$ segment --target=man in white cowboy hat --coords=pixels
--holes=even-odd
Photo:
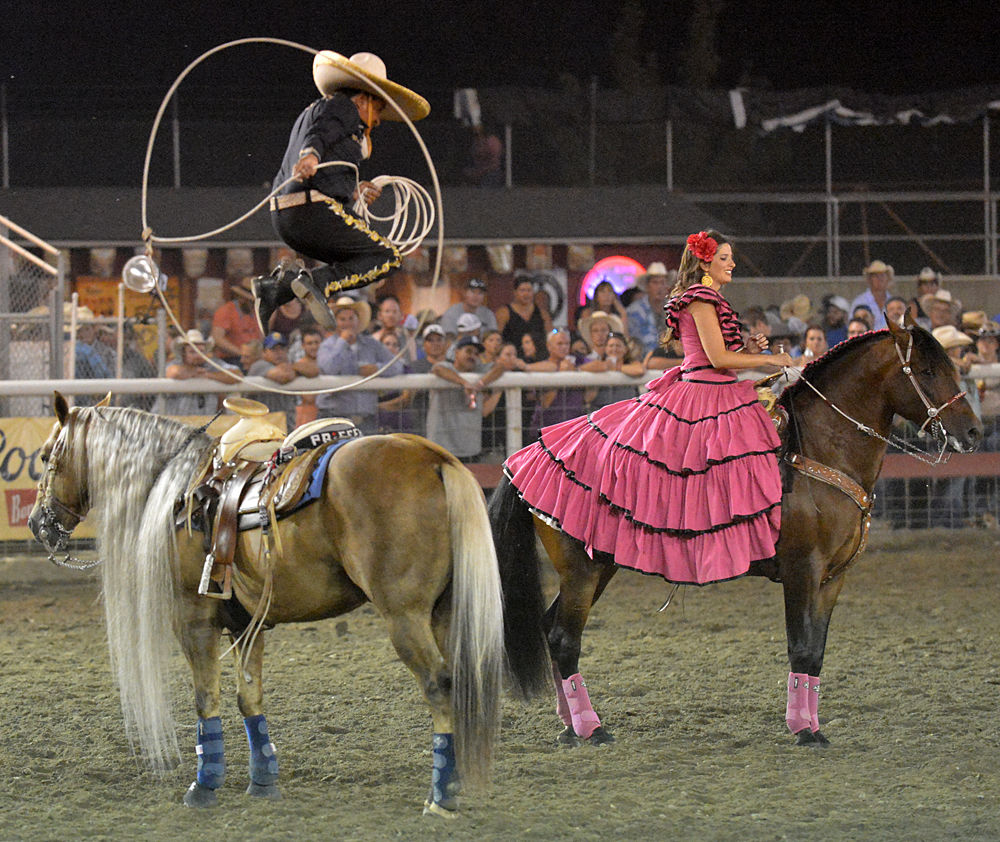
[[[865,268],[863,273],[868,284],[868,288],[851,302],[851,312],[860,305],[868,307],[874,315],[874,322],[873,329],[883,329],[887,327],[886,320],[883,312],[889,297],[889,291],[894,279],[894,268],[881,260],[874,260]]]
[[[957,317],[961,309],[960,303],[955,300],[950,291],[943,289],[939,289],[931,295],[925,295],[920,301],[921,309],[927,314],[929,322],[929,328],[932,332],[937,328],[956,325]]]
[[[640,343],[646,353],[655,350],[659,345],[659,339],[664,327],[663,304],[672,284],[671,276],[664,263],[657,261],[652,263],[636,278],[636,286],[646,294],[636,298],[627,308],[626,313],[629,335]],[[671,270],[674,279],[676,279],[676,270]]]
[[[388,363],[394,356],[385,345],[363,332],[371,321],[371,309],[368,303],[348,295],[334,297],[330,306],[335,322],[335,332],[321,343],[317,358],[320,373],[326,375],[347,375],[370,376]],[[319,395],[316,400],[318,417],[348,417],[364,434],[376,433],[377,391],[350,389]],[[380,376],[394,376],[404,373],[404,364],[401,358],[387,368]]]
[[[359,52],[348,58],[332,51],[323,51],[314,56],[313,78],[322,96],[301,112],[293,127],[282,163],[273,185],[281,191],[271,199],[272,222],[280,238],[297,252],[325,264],[311,271],[284,260],[269,276],[253,279],[257,318],[264,336],[268,333],[271,316],[278,307],[298,296],[322,327],[337,328],[325,304],[329,296],[370,285],[401,264],[399,249],[356,216],[349,207],[358,199],[369,205],[381,192],[368,181],[358,181],[358,165],[371,154],[371,132],[382,120],[423,119],[430,111],[426,99],[387,78],[385,63],[373,53]]]
[[[199,329],[190,329],[175,342],[177,360],[166,367],[165,377],[176,380],[207,379],[222,383],[232,383],[240,380],[240,369],[217,358],[212,353],[214,343],[210,338],[206,340]],[[191,416],[214,415],[219,409],[223,395],[203,392],[199,393],[170,393],[166,395],[164,413],[173,416]],[[205,361],[203,354],[213,361],[218,368]]]

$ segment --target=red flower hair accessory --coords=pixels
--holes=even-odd
[[[714,257],[718,248],[718,244],[716,240],[708,235],[704,230],[698,233],[690,235],[687,239],[687,245],[692,254],[700,260],[710,262]]]

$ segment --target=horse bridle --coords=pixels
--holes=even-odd
[[[76,526],[84,519],[85,515],[71,508],[56,497],[52,490],[52,481],[58,466],[58,458],[66,447],[61,435],[57,440],[46,462],[46,470],[43,478],[44,486],[43,498],[40,504],[40,513],[37,538],[49,552],[48,560],[56,565],[81,570],[96,566],[100,560],[82,561],[71,556],[67,550],[63,558],[58,558],[55,554],[67,545]],[[64,527],[61,517],[71,520],[70,528]]]
[[[888,437],[882,435],[872,428],[847,414],[826,397],[817,387],[804,377],[798,378],[811,389],[832,409],[854,425],[860,432],[889,444],[897,446],[907,455],[929,464],[938,464],[946,460],[945,453],[947,448],[948,432],[940,418],[940,414],[950,406],[967,395],[965,390],[960,391],[936,408],[914,376],[910,362],[914,341],[912,329],[907,327],[908,341],[905,357],[897,342],[893,341],[893,346],[901,364],[902,370],[909,380],[926,409],[927,416],[917,433],[918,437],[926,436],[925,430],[930,424],[930,435],[940,443],[940,449],[936,459],[929,458],[922,451],[903,439],[890,433]]]

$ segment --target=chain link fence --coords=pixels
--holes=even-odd
[[[35,237],[12,221],[0,216],[0,377],[4,380],[33,380],[62,377],[65,373],[62,358],[64,346],[63,321],[64,258],[56,248]],[[11,417],[43,415],[46,410],[43,396],[0,396],[0,416]],[[45,257],[40,257],[14,242],[11,237],[32,243]]]

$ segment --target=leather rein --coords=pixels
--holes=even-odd
[[[908,329],[909,339],[905,355],[894,340],[893,345],[903,370],[926,409],[927,416],[917,434],[922,438],[929,424],[931,434],[941,445],[936,459],[930,459],[909,443],[896,436],[885,437],[870,427],[848,415],[831,401],[815,386],[804,377],[798,378],[819,396],[825,404],[854,425],[860,432],[889,444],[897,445],[907,455],[930,464],[938,464],[945,460],[948,435],[939,415],[952,404],[966,396],[966,391],[960,391],[938,407],[934,406],[914,376],[910,362],[914,341],[912,331]],[[791,453],[784,456],[784,461],[806,476],[825,483],[839,490],[849,497],[859,509],[861,514],[860,534],[855,549],[847,559],[829,570],[821,581],[821,585],[827,584],[839,577],[851,566],[866,548],[875,499],[875,495],[844,473],[801,454]]]

